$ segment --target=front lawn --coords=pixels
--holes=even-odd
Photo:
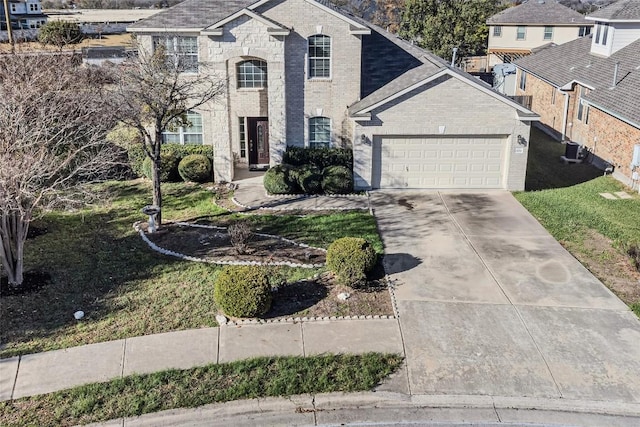
[[[261,358],[225,364],[213,365],[185,370],[172,370],[145,375],[135,375],[102,383],[86,385],[58,392],[0,403],[0,424],[7,427],[28,425],[49,426],[66,426],[104,421],[177,408],[194,407],[217,402],[272,396],[334,392],[349,392],[370,390],[399,368],[402,361],[401,356],[369,353],[362,355],[328,355],[304,358],[299,357]]]
[[[581,184],[568,187],[540,191],[517,193],[516,197],[541,223],[551,234],[640,316],[640,274],[634,266],[627,252],[632,245],[640,245],[640,197],[613,178],[608,176],[597,178]],[[614,200],[605,199],[598,193],[611,193],[626,191],[634,196],[627,200],[620,199]]]
[[[7,357],[135,336],[193,328],[214,326],[217,309],[213,300],[213,279],[219,267],[209,264],[189,262],[155,253],[142,241],[131,225],[144,218],[139,209],[150,203],[151,189],[147,181],[107,183],[96,187],[95,192],[110,195],[110,199],[84,210],[51,212],[33,225],[47,232],[28,240],[26,246],[26,268],[38,268],[51,274],[51,282],[41,289],[21,295],[0,294],[0,317],[2,321],[0,357]],[[376,232],[375,219],[366,213],[337,213],[328,215],[251,217],[247,218],[266,232],[278,233],[304,243],[326,247],[337,237],[356,235],[368,238],[381,250],[382,245]],[[182,184],[163,184],[163,217],[165,221],[185,221],[201,219],[222,224],[237,221],[241,218],[213,205],[211,192],[198,185]],[[303,271],[285,268],[285,276],[298,280],[303,273],[309,277],[323,270],[319,269]],[[85,311],[85,318],[79,321],[74,320],[74,313],[79,310]]]

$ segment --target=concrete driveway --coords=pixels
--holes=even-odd
[[[628,308],[553,239],[539,223],[506,191],[466,193],[425,191],[374,191],[371,198],[385,246],[385,268],[397,285],[396,296],[407,360],[408,386],[411,394],[481,395],[640,403],[640,322]]]

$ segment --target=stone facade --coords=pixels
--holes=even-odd
[[[528,140],[529,124],[518,120],[515,107],[488,90],[476,89],[481,84],[471,77],[455,72],[458,78],[447,78],[405,95],[373,112],[374,119],[366,124],[351,117],[349,107],[389,88],[401,91],[410,71],[426,64],[432,74],[447,69],[447,65],[426,52],[375,27],[371,27],[320,2],[309,0],[273,0],[254,4],[235,12],[225,9],[229,16],[217,16],[210,24],[199,18],[188,31],[181,22],[190,18],[184,17],[169,30],[171,35],[197,37],[200,71],[226,82],[226,94],[198,110],[203,119],[203,141],[214,148],[214,172],[216,181],[229,181],[234,179],[234,161],[246,162],[249,155],[248,119],[269,118],[269,161],[271,165],[280,163],[287,146],[309,147],[310,143],[309,120],[315,117],[328,118],[331,125],[330,146],[354,149],[356,188],[371,188],[372,149],[366,142],[382,135],[404,134],[414,136],[438,134],[441,125],[446,128],[446,134],[497,136],[505,140],[505,188],[520,190],[524,188],[527,147],[514,151],[517,136]],[[310,78],[308,40],[315,35],[330,37],[330,76],[321,78]],[[238,88],[238,63],[247,60],[260,60],[267,64],[267,86],[259,88]],[[152,49],[152,36],[163,34],[159,23],[145,25],[144,21],[134,28],[143,47]],[[241,156],[241,123],[245,123],[246,156]],[[173,19],[174,10],[159,13],[158,23]],[[189,1],[175,7],[187,9]]]

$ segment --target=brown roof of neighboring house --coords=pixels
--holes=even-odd
[[[619,0],[599,10],[589,14],[588,18],[592,19],[601,20],[640,21],[640,0]]]
[[[489,25],[510,24],[514,25],[518,24],[561,25],[592,25],[592,22],[586,21],[584,16],[577,12],[552,0],[532,0],[517,6],[508,8],[494,15],[487,20]]]
[[[640,50],[640,39],[614,53],[609,58],[591,54],[591,37],[585,37],[557,46],[544,49],[537,53],[515,61],[518,67],[532,74],[541,78],[557,87],[562,87],[574,82],[595,89],[583,98],[600,108],[640,127],[640,58],[638,54]],[[619,66],[616,81],[614,86],[614,71],[616,62]]]

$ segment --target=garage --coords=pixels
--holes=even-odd
[[[372,188],[471,189],[498,189],[505,188],[506,155],[508,143],[508,135],[475,135],[453,136],[430,135],[408,136],[373,136]]]

